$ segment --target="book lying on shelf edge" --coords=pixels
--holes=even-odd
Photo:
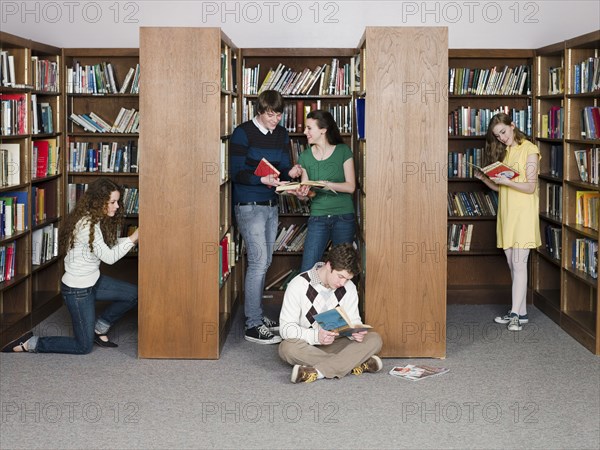
[[[255,169],[254,174],[260,177],[271,175],[277,178],[280,174],[280,171],[273,166],[269,161],[264,158],[262,158]]]
[[[490,178],[498,177],[503,176],[511,179],[519,176],[518,172],[512,168],[499,161],[484,167],[478,166],[470,162],[468,163],[482,172]]]
[[[284,184],[280,185],[275,188],[276,192],[284,192],[296,189],[301,186],[310,186],[311,189],[321,190],[326,190],[337,194],[337,192],[326,184],[326,183],[318,181],[307,180],[300,182],[288,182]]]
[[[389,373],[394,376],[397,377],[413,381],[417,381],[429,377],[446,373],[450,370],[442,367],[434,367],[426,365],[415,365],[409,364],[405,366],[396,366],[391,369]]]
[[[363,331],[367,331],[373,327],[365,324],[351,324],[351,321],[342,307],[339,306],[335,308],[315,315],[313,317],[321,327],[327,330],[336,332],[341,336],[350,336],[354,333]]]

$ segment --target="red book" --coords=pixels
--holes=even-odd
[[[35,178],[43,178],[48,176],[48,169],[49,147],[49,142],[44,140],[40,141],[34,141],[34,146],[37,150],[37,156],[35,174]]]
[[[304,104],[303,100],[297,100],[296,103],[296,133],[303,133],[304,129]]]
[[[485,167],[480,167],[476,165],[469,162],[469,164],[476,168],[482,172],[490,178],[504,176],[510,179],[514,178],[519,176],[519,173],[515,170],[501,162],[498,161],[489,165]]]
[[[280,174],[280,171],[276,169],[273,165],[264,158],[263,157],[255,169],[254,174],[260,177],[271,175],[277,178]]]

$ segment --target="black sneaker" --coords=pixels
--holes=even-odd
[[[246,329],[245,334],[245,339],[251,342],[262,344],[277,344],[281,342],[282,338],[270,332],[268,328],[264,325],[259,325],[259,326]]]
[[[278,320],[273,320],[265,316],[262,319],[262,323],[270,330],[268,331],[274,332],[279,331],[279,324]]]

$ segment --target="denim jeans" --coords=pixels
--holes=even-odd
[[[331,240],[333,245],[344,243],[353,243],[355,235],[355,214],[351,214],[318,216],[313,216],[309,217],[306,237],[303,250],[303,257],[301,267],[302,272],[306,271],[312,268],[316,262],[321,261],[328,241]]]
[[[102,274],[94,286],[86,288],[72,288],[61,283],[61,291],[71,317],[74,337],[61,336],[43,337],[35,337],[30,340],[29,351],[44,353],[88,354],[93,347],[95,329],[102,334],[106,333],[114,323],[120,319],[125,313],[137,305],[138,289],[136,285],[106,276]],[[111,302],[96,321],[95,314],[95,301],[106,301]]]
[[[234,209],[238,228],[245,243],[248,264],[245,279],[244,304],[247,328],[255,327],[262,324],[262,298],[266,273],[272,261],[272,255],[278,227],[278,206],[246,205],[236,205]]]

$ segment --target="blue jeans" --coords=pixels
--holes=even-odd
[[[74,337],[59,336],[45,337],[34,336],[30,341],[29,349],[34,352],[45,353],[86,354],[92,351],[94,340],[94,332],[95,328],[100,334],[106,333],[114,323],[120,319],[126,312],[137,306],[138,290],[137,286],[127,282],[101,275],[95,285],[87,288],[72,288],[61,283],[61,291],[71,317]],[[95,301],[108,301],[112,303],[105,309],[96,321],[95,314]]]
[[[246,205],[236,205],[234,209],[238,228],[245,242],[248,265],[245,278],[244,304],[247,329],[261,325],[263,316],[262,307],[262,298],[267,271],[272,261],[272,255],[278,227],[278,206]]]
[[[353,243],[355,235],[355,214],[351,214],[318,216],[313,216],[309,217],[306,237],[303,250],[303,257],[301,267],[302,272],[306,271],[312,268],[316,262],[321,261],[328,241],[331,240],[333,245],[344,243]]]

